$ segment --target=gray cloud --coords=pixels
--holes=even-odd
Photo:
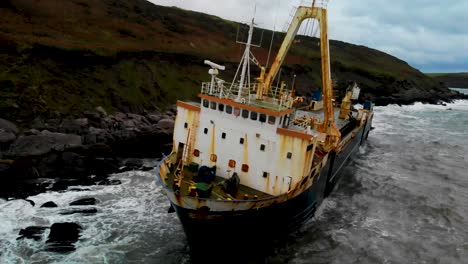
[[[391,1],[383,0],[362,0],[358,1],[340,0],[331,0],[328,6],[330,14],[330,32],[331,38],[378,49],[398,57],[423,71],[435,72],[468,71],[468,1],[458,0],[395,0]],[[261,27],[283,29],[293,6],[298,6],[301,1],[279,0],[225,0],[221,1],[205,0],[150,0],[155,3],[163,5],[174,6],[216,15],[231,20],[246,22],[252,18],[255,2],[257,6],[256,20]]]

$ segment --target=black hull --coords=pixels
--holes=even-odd
[[[280,239],[296,229],[307,220],[311,218],[324,199],[332,192],[341,177],[341,170],[366,139],[371,127],[370,121],[347,145],[339,155],[331,152],[326,165],[323,169],[318,180],[309,188],[297,196],[282,203],[278,203],[265,208],[241,211],[205,212],[205,216],[198,211],[186,209],[172,204],[182,224],[188,240],[193,260],[197,262],[214,262],[218,263],[235,262],[246,262],[246,258],[252,261],[252,257],[257,256],[261,259],[264,254],[269,254],[273,241]]]

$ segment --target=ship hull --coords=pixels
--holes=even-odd
[[[283,202],[273,204],[267,207],[238,211],[229,210],[223,211],[203,211],[184,208],[175,203],[171,203],[177,214],[183,226],[189,245],[193,260],[197,262],[205,262],[209,259],[225,262],[239,262],[248,255],[249,259],[255,256],[261,256],[267,253],[271,248],[272,244],[294,231],[307,220],[311,218],[324,199],[329,196],[340,180],[343,168],[364,142],[371,128],[371,122],[365,124],[356,135],[339,154],[330,153],[326,164],[323,168],[317,181],[309,187],[296,196]],[[224,256],[229,256],[228,259],[218,259]]]

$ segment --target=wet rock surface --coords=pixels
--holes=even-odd
[[[95,214],[99,211],[95,208],[91,208],[87,209],[77,209],[65,210],[61,212],[60,211],[60,215],[70,215],[77,214],[90,215]]]
[[[47,202],[41,205],[41,208],[53,208],[58,207],[57,204],[51,201]]]
[[[95,205],[97,202],[98,201],[94,198],[84,198],[82,199],[81,199],[74,201],[69,204],[70,206],[74,206],[91,205]]]
[[[22,134],[14,123],[0,118],[0,174],[3,181],[10,185],[18,182],[43,178],[78,179],[86,179],[90,174],[105,178],[108,174],[135,169],[146,169],[138,159],[145,158],[158,158],[170,152],[175,114],[175,109],[171,109],[165,113],[150,113],[142,115],[127,113],[116,113],[110,116],[101,106],[92,112],[85,112],[81,118],[71,119],[63,119],[57,118],[47,119],[35,118],[31,128],[24,128]],[[103,180],[100,184],[107,185],[120,184],[117,182],[111,182]],[[134,158],[125,163],[125,158]]]
[[[47,245],[46,250],[55,252],[64,253],[76,250],[75,249],[74,243],[78,241],[82,228],[78,223],[73,223],[67,222],[69,223],[54,223],[50,228],[50,232],[47,241]]]
[[[36,241],[38,241],[42,239],[42,236],[44,232],[48,227],[32,226],[29,227],[25,228],[20,230],[18,239],[16,240],[25,239],[32,239]]]

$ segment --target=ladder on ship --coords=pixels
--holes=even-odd
[[[193,118],[193,122],[191,126],[188,130],[187,138],[185,146],[182,155],[181,159],[177,167],[176,172],[180,172],[183,179],[183,170],[186,164],[187,164],[191,161],[190,157],[193,150],[197,135],[197,131],[199,126],[199,115],[197,115]]]

